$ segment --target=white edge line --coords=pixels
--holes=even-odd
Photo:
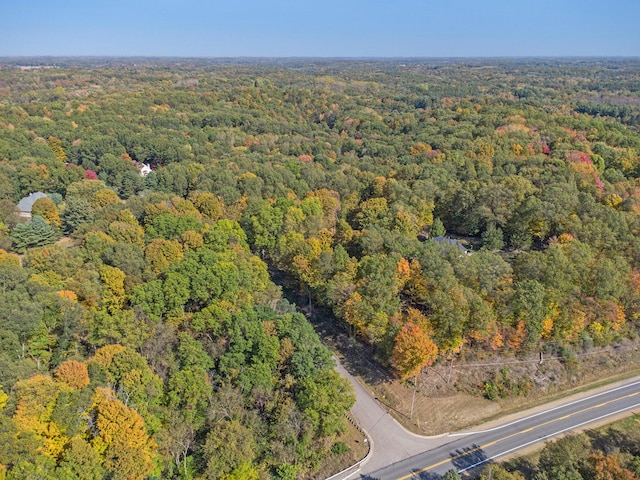
[[[640,381],[638,381],[608,390],[577,400],[548,409],[516,420],[493,428],[484,430],[454,433],[449,434],[450,437],[473,435],[492,432],[518,423],[541,415],[547,413],[563,408],[600,396],[623,389],[640,384]]]
[[[640,406],[640,403],[618,410],[584,422],[544,436],[537,439],[497,454],[458,471],[458,473],[462,473],[474,468],[482,464],[532,444],[537,443],[560,434],[600,420],[610,416],[615,415]]]
[[[342,480],[346,480],[350,477],[356,474],[362,470],[359,468],[353,472],[342,479]]]

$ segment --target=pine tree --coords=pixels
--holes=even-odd
[[[27,248],[34,247],[43,246],[55,243],[59,236],[55,228],[44,220],[41,216],[35,216],[31,223],[18,224],[11,233],[11,237],[14,245],[14,249],[19,253],[24,253]]]

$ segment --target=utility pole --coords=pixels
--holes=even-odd
[[[421,374],[422,368],[422,366],[419,371],[416,375],[414,383],[414,387],[410,412],[410,420],[412,420],[413,413],[417,388],[418,383],[419,379],[419,375]]]

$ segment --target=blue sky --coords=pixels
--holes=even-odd
[[[201,0],[0,0],[0,56],[42,55],[191,56],[203,57],[268,56],[365,57],[527,56],[640,56],[640,0],[385,0],[237,0],[233,1]]]

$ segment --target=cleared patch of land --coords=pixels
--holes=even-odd
[[[497,358],[485,361],[447,362],[425,369],[418,379],[416,386],[414,377],[404,382],[385,373],[382,368],[354,352],[348,355],[352,366],[356,366],[358,376],[378,399],[403,426],[414,433],[425,435],[435,435],[464,429],[491,419],[535,406],[570,394],[637,374],[640,370],[640,354],[637,342],[627,341],[622,345],[595,350],[586,355],[576,355],[570,363],[550,358],[539,364],[539,357],[534,355],[527,359]],[[497,391],[495,400],[486,399],[488,383]]]

